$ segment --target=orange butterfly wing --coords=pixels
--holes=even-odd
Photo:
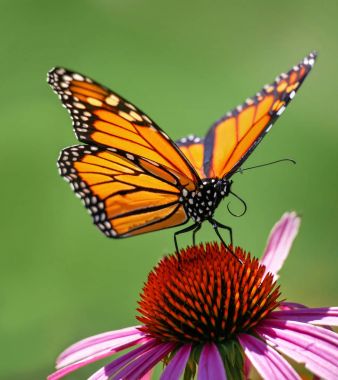
[[[126,237],[179,225],[185,223],[188,219],[183,206],[180,202],[180,193],[183,188],[193,188],[194,184],[180,173],[174,171],[143,158],[130,155],[122,151],[113,152],[106,149],[88,145],[78,145],[64,149],[61,153],[58,163],[60,174],[68,181],[75,192],[83,201],[93,218],[94,223],[109,237]]]
[[[204,143],[202,138],[193,135],[189,135],[178,140],[175,142],[184,155],[194,167],[200,178],[206,178],[204,171],[203,165],[204,159]]]
[[[257,93],[253,98],[249,98],[244,104],[231,111],[223,118],[212,126],[205,137],[204,144],[204,171],[207,177],[216,177],[221,178],[225,176],[230,177],[250,154],[270,129],[272,125],[282,113],[295,94],[310,71],[315,61],[316,57],[316,53],[311,53],[301,61],[298,65],[293,67],[287,74],[283,74],[277,78],[275,82],[270,85],[264,86],[261,92]]]
[[[197,173],[172,140],[144,113],[117,94],[89,78],[77,73],[61,68],[53,68],[48,75],[48,82],[59,96],[63,104],[70,113],[76,135],[80,141],[94,145],[117,149],[127,152],[131,155],[137,155],[151,160],[183,174],[187,178],[195,183],[200,182]]]

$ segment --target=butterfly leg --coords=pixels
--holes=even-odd
[[[196,233],[200,230],[201,226],[201,223],[197,225],[197,226],[193,231],[193,244],[195,247],[196,243],[196,239],[195,241]]]
[[[232,228],[228,226],[224,225],[217,221],[213,219],[212,218],[212,223],[213,223],[219,228],[221,228],[227,230],[229,233],[230,239],[230,243],[232,247],[233,245],[233,239]],[[214,225],[213,226],[215,229]]]
[[[192,225],[185,228],[174,233],[174,239],[176,251],[176,253],[179,257],[179,252],[177,240],[177,235],[181,234],[194,230],[201,225],[199,224],[201,223],[196,223]]]
[[[228,226],[226,226],[220,223],[213,219],[210,220],[210,221],[217,235],[221,242],[227,249],[236,259],[238,261],[242,264],[244,264],[243,263],[229,247],[224,241],[219,231],[219,228],[222,228],[228,230],[230,235],[231,245],[233,244],[232,241],[232,229]]]

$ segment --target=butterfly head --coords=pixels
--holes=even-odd
[[[232,181],[225,179],[210,178],[212,179],[204,179],[200,185],[195,190],[190,192],[185,189],[183,189],[180,200],[183,205],[188,216],[198,223],[200,223],[211,218],[220,202],[223,198],[229,195],[230,189]]]

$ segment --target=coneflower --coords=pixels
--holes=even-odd
[[[300,379],[299,375],[284,356],[290,357],[316,375],[328,379],[338,379],[338,335],[325,326],[338,324],[338,307],[310,308],[281,300],[279,288],[276,284],[277,274],[287,256],[299,226],[299,219],[294,212],[284,215],[272,231],[263,257],[260,262],[238,247],[233,249],[242,264],[226,251],[225,247],[215,243],[190,247],[180,252],[180,259],[175,255],[164,257],[149,275],[141,294],[137,318],[143,325],[97,335],[74,344],[61,354],[57,361],[58,370],[49,376],[49,380],[59,379],[76,369],[130,347],[138,345],[138,347],[112,361],[91,376],[89,380],[126,379],[139,379],[148,374],[161,361],[165,367],[161,375],[162,380],[177,380],[184,375],[184,379],[193,379],[196,375],[199,380],[247,379],[252,365],[263,379]]]

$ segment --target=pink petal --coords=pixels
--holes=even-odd
[[[261,263],[266,266],[266,272],[270,272],[274,275],[274,279],[277,280],[278,278],[278,273],[287,257],[293,242],[298,232],[299,227],[300,223],[300,219],[294,211],[289,213],[285,213],[280,220],[276,223],[271,232],[269,236],[267,245],[265,251],[261,260]]]
[[[310,324],[292,321],[288,321],[272,319],[265,319],[259,326],[272,328],[287,332],[291,332],[293,334],[303,334],[307,335],[312,338],[311,347],[313,347],[314,343],[313,339],[319,339],[318,342],[319,345],[327,343],[334,346],[338,348],[338,334],[318,326],[314,326]],[[338,363],[338,355],[337,357],[337,365]]]
[[[206,343],[203,347],[199,361],[198,368],[198,380],[215,380],[213,379],[221,380],[225,380],[227,379],[225,370],[223,362],[221,356],[217,347],[214,343]]]
[[[185,344],[179,349],[166,367],[164,371],[161,376],[160,380],[179,380],[180,377],[185,369],[188,360],[190,355],[191,349],[192,348],[191,344]]]
[[[244,374],[244,378],[246,379],[250,379],[250,374],[252,367],[251,363],[247,356],[245,356],[244,361],[244,370],[243,368]]]
[[[119,339],[125,337],[140,335],[145,336],[136,326],[134,327],[126,328],[118,330],[102,333],[82,340],[72,345],[60,354],[57,360],[57,368],[70,364],[70,363],[84,358],[87,356],[86,352],[89,352],[90,356],[98,347],[98,351],[105,346],[104,343],[107,343],[106,348],[113,343],[115,339]],[[87,351],[88,347],[90,349]]]
[[[292,367],[280,354],[260,340],[248,334],[239,334],[238,339],[244,350],[244,352],[263,379],[271,380],[272,379],[284,380],[301,379]]]
[[[319,325],[327,325],[338,326],[338,307],[328,307],[326,308],[310,308],[287,310],[281,310],[275,311],[270,314],[271,317],[281,320],[289,320],[307,323],[311,323]]]
[[[133,346],[137,344],[140,344],[148,342],[150,338],[138,337],[134,337],[132,336],[128,338],[124,338],[124,343],[118,342],[115,347],[112,343],[107,349],[103,350],[98,353],[95,353],[75,362],[75,363],[66,366],[58,370],[52,374],[48,376],[48,380],[55,380],[59,379],[72,372],[84,366],[96,361],[104,358],[122,350]],[[129,339],[129,341],[126,340]]]
[[[174,349],[175,345],[174,343],[160,343],[136,359],[125,367],[119,372],[114,375],[110,380],[129,379],[139,379],[159,362]]]
[[[153,372],[153,369],[152,369],[149,371],[144,375],[142,377],[140,380],[151,380]]]
[[[267,340],[267,342],[275,346],[278,350],[299,363],[304,363],[306,367],[315,374],[326,379],[338,379],[338,335],[330,330],[304,323],[289,321],[273,320],[265,320],[254,330]]]
[[[160,344],[157,340],[153,339],[149,339],[146,343],[139,347],[121,356],[113,361],[107,365],[101,368],[91,376],[88,380],[107,380],[111,376],[136,359],[141,356],[146,352],[155,347],[156,347]]]
[[[299,303],[292,302],[282,301],[279,307],[280,309],[285,310],[302,309],[306,308],[308,307],[304,305]]]
[[[116,338],[95,344],[91,347],[89,346],[78,351],[78,352],[74,351],[70,354],[64,357],[64,359],[59,361],[56,367],[59,368],[67,366],[90,357],[94,357],[95,355],[100,356],[103,352],[110,351],[113,355],[115,349],[123,346],[127,343],[135,341],[143,338],[146,339],[145,335],[141,332],[136,333],[138,334],[127,336],[128,337]]]

